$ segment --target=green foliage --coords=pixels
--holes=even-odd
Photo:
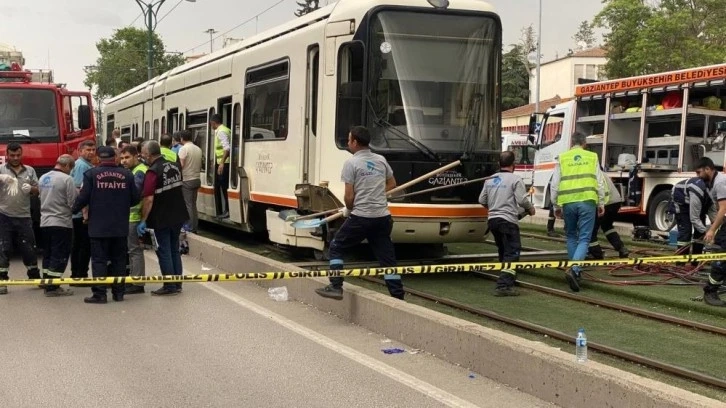
[[[508,52],[503,55],[502,64],[502,109],[506,110],[525,105],[529,103],[529,89],[530,71],[526,60],[527,56],[521,44],[515,44]]]
[[[296,2],[299,8],[294,14],[299,17],[314,11],[320,8],[319,4],[319,0],[304,0],[301,2]]]
[[[573,37],[576,47],[580,49],[588,49],[594,47],[597,43],[594,31],[593,30],[592,24],[587,21],[582,21],[578,27],[578,30]]]
[[[534,65],[528,61],[529,55],[537,52],[537,43],[536,32],[531,24],[521,30],[521,34],[520,43],[512,45],[510,50],[503,55],[502,62],[502,109],[506,110],[529,104],[530,86],[530,72]]]
[[[112,37],[102,39],[95,44],[100,55],[96,61],[95,67],[87,70],[84,84],[88,87],[97,86],[96,94],[101,98],[117,95],[146,81],[147,77],[147,58],[148,34],[146,30],[133,27],[125,27],[115,31]],[[184,63],[184,57],[179,54],[166,54],[163,42],[155,32],[152,38],[152,45],[154,65],[153,75],[158,75]]]
[[[604,8],[595,18],[594,25],[608,30],[604,37],[609,60],[606,66],[607,78],[617,78],[722,63],[726,54],[726,2],[722,0],[603,0]]]

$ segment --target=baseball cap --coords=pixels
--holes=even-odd
[[[97,148],[97,154],[100,159],[110,159],[115,158],[116,153],[114,148],[107,146],[102,146]]]

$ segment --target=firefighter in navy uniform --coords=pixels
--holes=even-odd
[[[180,242],[179,233],[183,225],[189,218],[182,191],[182,174],[181,167],[175,162],[168,161],[162,155],[161,148],[158,142],[152,140],[145,143],[142,148],[142,155],[149,166],[144,179],[142,215],[137,230],[139,236],[143,236],[146,232],[147,227],[154,230],[154,234],[158,243],[157,255],[162,275],[182,275],[183,270],[179,246]],[[163,287],[151,292],[154,296],[177,295],[182,291],[182,283],[164,283]]]
[[[115,164],[116,160],[115,148],[104,146],[98,148],[97,154],[100,160],[100,165],[85,172],[80,193],[73,206],[73,213],[77,212],[88,205],[88,215],[89,235],[91,243],[91,261],[93,277],[97,278],[121,276],[125,276],[126,270],[127,245],[130,208],[139,202],[139,193],[135,185],[133,174],[128,170]],[[107,286],[98,285],[92,287],[93,296],[83,299],[87,303],[103,304],[107,302]],[[114,301],[123,301],[124,293],[124,285],[112,285],[112,293]]]
[[[698,176],[677,183],[672,189],[670,211],[675,215],[678,232],[678,253],[690,244],[692,240],[702,240],[707,230],[705,223],[706,217],[713,212],[713,206],[712,201],[707,192],[707,187],[705,182]],[[704,246],[702,242],[694,242],[691,247],[692,254],[702,254]],[[697,176],[701,172],[697,170]]]
[[[711,225],[704,235],[704,242],[708,244],[714,243],[720,248],[720,252],[726,252],[726,228],[721,228],[726,214],[726,175],[717,171],[713,162],[709,157],[703,157],[695,163],[694,168],[701,179],[705,182],[709,196],[711,201],[717,205],[718,211]],[[726,303],[720,299],[718,292],[726,276],[726,262],[722,261],[715,261],[711,263],[711,269],[708,277],[709,280],[704,288],[704,303],[714,306],[726,306]]]
[[[595,219],[595,223],[593,229],[588,250],[588,255],[593,258],[600,260],[604,259],[604,252],[598,241],[598,229],[602,230],[606,238],[613,248],[618,251],[620,258],[627,258],[630,252],[623,242],[619,234],[614,227],[614,223],[617,217],[623,202],[622,196],[613,182],[609,177],[601,173],[603,179],[602,181],[605,187],[605,211],[603,215]]]

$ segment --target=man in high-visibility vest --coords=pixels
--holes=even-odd
[[[130,208],[128,238],[127,242],[128,248],[128,276],[145,276],[145,262],[142,244],[137,233],[137,227],[141,220],[141,213],[143,205],[143,201],[141,201]],[[134,177],[134,181],[137,191],[142,191],[146,172],[148,168],[145,164],[140,162],[138,157],[139,153],[136,147],[129,145],[122,149],[121,154],[121,164],[126,168],[131,171]],[[127,284],[125,288],[125,294],[130,294],[145,293],[144,285]]]
[[[588,252],[588,248],[596,217],[604,214],[605,193],[604,180],[598,164],[599,160],[597,154],[586,150],[586,136],[576,131],[572,136],[572,148],[559,155],[550,187],[551,200],[555,205],[555,213],[557,217],[564,218],[567,241],[568,259],[576,261],[584,260]],[[574,266],[566,272],[566,278],[571,290],[575,292],[580,290],[579,282],[582,269],[578,266]]]
[[[176,163],[180,166],[180,161],[177,154],[171,149],[173,140],[171,136],[167,134],[161,136],[159,143],[161,148],[161,155],[168,161]]]
[[[215,132],[214,146],[215,160],[216,166],[215,199],[217,204],[217,208],[220,213],[219,218],[226,218],[229,216],[227,191],[229,183],[230,163],[230,148],[231,132],[229,128],[222,124],[222,120],[220,114],[213,114],[210,119],[210,126]]]

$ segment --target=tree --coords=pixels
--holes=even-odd
[[[319,0],[302,0],[304,1],[295,3],[300,7],[294,14],[298,17],[305,15],[316,10],[320,8],[319,5]]]
[[[534,29],[532,23],[530,25],[522,29],[521,32],[520,43],[523,61],[526,66],[531,69],[535,65],[529,61],[529,56],[533,53],[537,53],[537,35]]]
[[[582,21],[579,26],[577,31],[573,37],[574,42],[575,40],[576,49],[580,50],[585,49],[593,48],[596,44],[596,40],[594,32],[591,24],[587,21]]]
[[[112,37],[102,39],[95,44],[100,55],[97,59],[95,66],[87,70],[84,84],[89,88],[96,87],[96,93],[100,99],[119,94],[147,80],[147,58],[148,34],[146,30],[133,27],[126,27],[115,31]],[[184,57],[180,54],[167,55],[162,39],[154,32],[152,42],[154,65],[154,74],[158,75],[184,63]]]
[[[605,35],[605,47],[608,53],[608,62],[605,68],[607,77],[612,78],[647,74],[712,64],[721,63],[726,53],[726,26],[722,23],[726,17],[726,2],[721,0],[604,0],[605,8],[595,17],[594,24],[609,31]]]
[[[508,52],[503,55],[502,64],[502,109],[506,110],[525,105],[529,103],[529,93],[530,71],[527,60],[525,49],[521,44],[514,44]]]

